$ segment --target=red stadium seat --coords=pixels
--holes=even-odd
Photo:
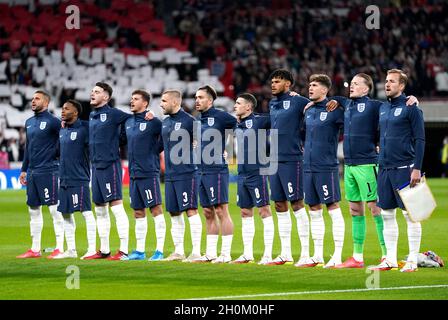
[[[22,46],[22,42],[18,39],[10,39],[9,46],[11,52],[15,52],[19,50]]]

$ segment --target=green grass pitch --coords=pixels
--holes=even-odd
[[[176,262],[118,261],[83,261],[79,259],[49,260],[44,258],[23,260],[14,258],[28,249],[30,245],[29,220],[25,199],[25,191],[0,191],[0,299],[189,299],[219,297],[228,297],[236,299],[426,299],[448,299],[448,276],[448,268],[426,269],[420,268],[418,272],[405,274],[395,271],[383,272],[375,279],[380,288],[408,287],[394,290],[366,290],[366,283],[370,283],[374,276],[365,269],[343,270],[327,270],[322,268],[298,269],[291,265],[278,266],[191,264]],[[422,223],[423,231],[421,251],[433,250],[447,260],[448,192],[448,179],[430,179],[429,183],[439,206],[430,219]],[[242,253],[241,220],[236,204],[236,184],[230,184],[230,209],[235,228],[231,257],[236,258]],[[365,247],[365,265],[377,264],[381,254],[372,217],[367,213],[367,235]],[[84,220],[80,213],[76,213],[76,237],[78,254],[84,254],[87,246]],[[352,255],[351,224],[347,203],[344,199],[341,203],[346,225],[346,232],[343,259]],[[43,209],[44,221],[42,248],[54,246],[54,231],[47,207]],[[405,220],[399,211],[397,217],[400,231],[398,257],[403,258],[408,252]],[[79,267],[80,289],[69,290],[66,286],[67,268],[70,264]],[[263,249],[262,222],[256,214],[256,231],[254,243],[255,258],[260,259]],[[326,231],[324,253],[327,262],[333,250],[330,218],[325,211]],[[124,189],[125,207],[130,218],[130,251],[135,247],[134,220],[129,205],[128,190]],[[150,217],[147,241],[147,255],[155,250],[154,221]],[[300,249],[295,220],[293,216],[292,243],[294,259],[298,258]],[[112,251],[117,251],[119,243],[114,217],[112,223],[110,242]],[[167,228],[165,255],[173,250],[169,217],[166,212]],[[187,255],[192,250],[187,219],[185,245]],[[280,253],[280,240],[277,233],[274,240],[273,257]],[[202,251],[205,252],[205,224],[203,224]]]

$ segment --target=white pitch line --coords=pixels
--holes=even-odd
[[[221,296],[201,298],[183,299],[178,300],[211,300],[234,299],[247,298],[268,297],[279,296],[300,295],[323,294],[343,293],[358,292],[386,291],[393,290],[411,290],[416,289],[439,288],[448,288],[448,284],[441,285],[435,285],[413,286],[390,287],[380,288],[375,288],[355,289],[333,290],[309,291],[286,292],[261,294],[243,295],[225,296]]]

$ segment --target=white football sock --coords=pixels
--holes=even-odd
[[[163,253],[166,233],[166,225],[165,218],[163,214],[157,215],[159,216],[154,217],[155,230],[156,236],[156,250],[157,250]]]
[[[32,245],[31,250],[34,252],[39,252],[41,249],[41,237],[43,226],[43,219],[41,206],[39,206],[38,209],[33,209],[29,208],[30,220],[30,232],[32,240]]]
[[[100,240],[100,251],[105,254],[110,253],[109,234],[110,236],[110,218],[108,210],[108,206],[107,205],[103,207],[97,206],[95,206],[95,211],[97,218],[97,225],[98,233]]]
[[[279,234],[281,242],[281,256],[286,258],[290,258],[292,257],[291,250],[291,229],[292,223],[290,214],[289,210],[285,212],[277,212]]]
[[[146,216],[143,218],[136,218],[135,221],[136,221],[135,225],[136,245],[136,251],[143,252],[145,252],[145,245],[148,227],[147,222],[147,218]]]
[[[297,229],[301,245],[301,253],[300,257],[309,257],[309,222],[309,218],[305,208],[296,211],[293,211],[297,221]]]
[[[314,253],[313,257],[323,260],[323,246],[325,231],[325,225],[323,217],[323,209],[313,211],[309,210],[311,221],[311,229],[312,237],[314,244]]]
[[[262,219],[264,226],[264,245],[265,247],[263,256],[272,259],[272,249],[275,229],[272,216],[270,216]]]
[[[125,210],[123,204],[118,204],[120,205],[111,206],[111,210],[115,217],[117,229],[120,240],[120,251],[126,254],[128,254],[129,234],[129,220]]]
[[[417,259],[420,248],[422,231],[421,224],[420,222],[412,222],[407,212],[403,210],[403,214],[407,222],[407,231],[409,247],[409,252],[408,261],[417,263]]]
[[[181,214],[177,216],[171,216],[171,224],[172,222],[171,233],[172,237],[174,246],[175,246],[175,253],[182,255],[184,255],[185,254],[184,249],[184,243],[185,223],[183,214]]]
[[[59,249],[62,253],[64,250],[64,219],[61,213],[57,211],[57,205],[52,205],[48,207],[53,220],[54,230],[56,238],[56,249]]]
[[[96,223],[95,218],[92,212],[93,211],[83,211],[82,214],[85,220],[86,224],[88,246],[88,248],[87,252],[95,252],[96,250]]]
[[[345,225],[341,209],[337,208],[332,210],[329,210],[329,214],[332,220],[332,227],[334,243],[335,249],[332,257],[335,262],[341,262],[342,256],[342,252],[344,240],[345,229]]]
[[[386,259],[391,263],[397,265],[397,247],[399,232],[398,225],[396,219],[396,209],[390,209],[388,210],[381,210],[381,214],[383,217],[384,225],[383,234],[386,247],[387,253]]]
[[[64,225],[64,232],[67,245],[67,250],[76,250],[75,234],[76,226],[75,220],[73,214],[64,214],[63,216],[64,222],[63,227]]]
[[[201,246],[202,226],[202,222],[200,217],[198,213],[194,215],[189,217],[190,230],[191,234],[192,246],[192,254],[201,255]]]
[[[233,235],[224,235],[223,234],[222,239],[221,255],[230,257],[231,255],[231,248],[233,237]]]
[[[206,255],[210,257],[216,257],[217,255],[217,247],[219,235],[207,235],[206,240],[207,244],[206,245]]]
[[[244,256],[249,259],[249,258],[253,258],[253,241],[255,233],[255,229],[254,218],[253,216],[251,217],[243,217],[242,220],[242,234],[244,250]]]

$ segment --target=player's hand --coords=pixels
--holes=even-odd
[[[19,181],[23,186],[27,185],[27,181],[26,179],[27,173],[25,172],[21,172],[20,176],[19,177]]]
[[[375,149],[377,154],[379,154],[380,150],[380,147],[378,146],[377,145]]]
[[[411,173],[410,182],[410,186],[411,188],[415,186],[416,184],[420,183],[421,179],[421,171],[417,169],[413,169]]]
[[[153,119],[154,117],[154,113],[153,115],[152,111],[148,111],[147,113],[146,111],[145,117],[144,119],[148,121]]]
[[[294,91],[290,91],[290,94],[288,95],[293,96],[300,96],[300,94]]]
[[[314,102],[312,101],[310,102],[306,105],[304,109],[304,113],[305,113],[307,109],[308,109],[314,105]]]
[[[411,95],[407,97],[406,106],[412,106],[414,104],[419,105],[419,101],[415,96]]]
[[[65,128],[65,121],[61,121],[61,128]]]
[[[339,105],[339,104],[335,99],[334,101],[333,99],[329,101],[326,105],[326,110],[329,112],[331,112],[335,110]]]

